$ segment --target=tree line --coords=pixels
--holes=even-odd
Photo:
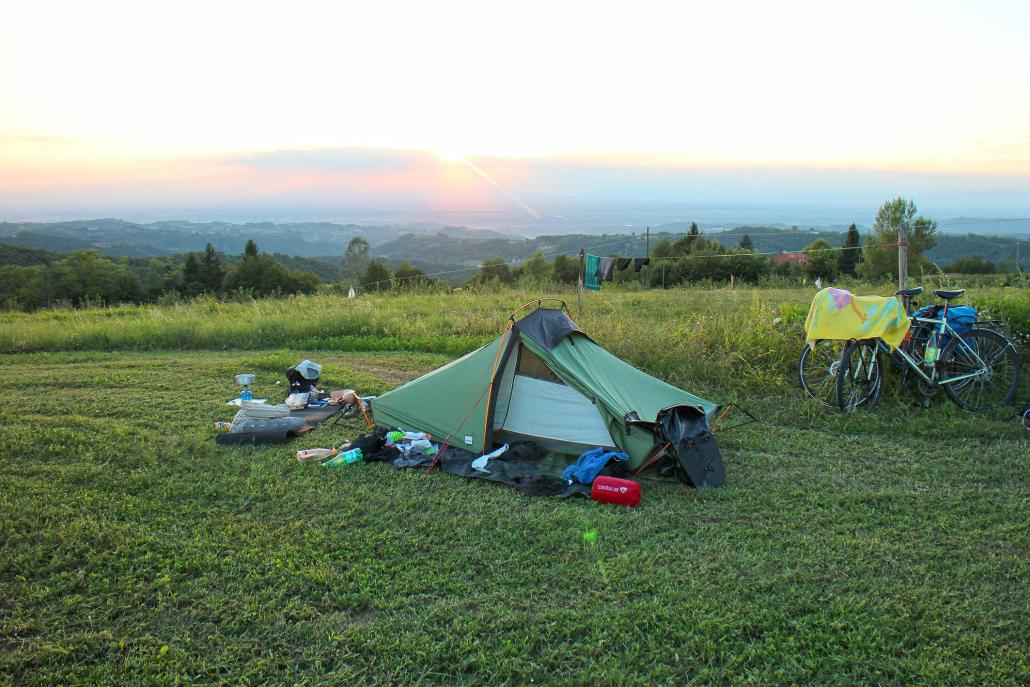
[[[754,253],[751,237],[746,233],[736,247],[729,247],[701,233],[696,223],[691,223],[688,233],[674,241],[663,239],[651,248],[649,269],[642,276],[631,267],[614,273],[614,282],[641,282],[652,288],[667,288],[685,284],[706,282],[715,283],[734,281],[758,283],[772,276],[802,278],[829,283],[842,277],[858,277],[873,281],[889,278],[897,273],[898,228],[905,227],[907,236],[910,274],[936,270],[924,253],[935,245],[936,222],[919,214],[913,201],[900,197],[886,202],[879,208],[872,231],[863,241],[854,222],[850,225],[841,246],[834,246],[822,238],[814,241],[798,252],[774,256]],[[578,258],[558,254],[550,264],[542,252],[538,251],[519,267],[511,266],[498,256],[484,261],[476,275],[469,280],[469,285],[481,285],[493,282],[509,285],[522,281],[553,281],[566,284],[576,284],[579,274]],[[993,272],[993,265],[978,258],[966,258],[956,271],[971,273]]]
[[[78,251],[45,264],[0,266],[0,308],[30,310],[61,303],[72,305],[108,305],[124,302],[173,302],[202,295],[260,297],[316,292],[325,280],[313,271],[286,268],[276,257],[260,252],[252,239],[234,265],[208,243],[204,251],[147,260],[105,257],[96,250]],[[738,281],[757,284],[771,277],[799,278],[830,283],[842,277],[858,277],[874,281],[896,275],[898,230],[906,228],[910,274],[936,270],[924,253],[935,245],[936,222],[919,214],[913,201],[898,197],[881,205],[871,232],[863,242],[855,224],[851,224],[840,247],[818,238],[796,254],[773,256],[755,253],[750,235],[745,234],[737,246],[729,247],[703,234],[694,222],[687,233],[674,241],[662,239],[650,249],[650,265],[641,273],[630,268],[614,273],[615,282],[638,282],[653,288],[667,288],[689,283]],[[406,261],[394,268],[384,259],[373,257],[369,242],[359,235],[350,241],[334,273],[327,276],[344,289],[353,287],[360,292],[446,288],[446,284]],[[539,250],[517,266],[498,256],[484,260],[465,285],[475,288],[491,284],[543,283],[576,284],[579,276],[579,258],[562,253],[550,260]],[[961,259],[946,269],[968,273],[994,272],[994,264],[975,256]]]
[[[190,252],[182,260],[175,257],[152,258],[144,262],[123,257],[111,259],[94,249],[77,251],[45,264],[0,266],[0,308],[30,310],[61,304],[76,306],[95,305],[99,306],[130,302],[172,302],[208,294],[219,296],[230,294],[251,297],[313,293],[323,281],[319,276],[309,271],[288,269],[271,256],[260,252],[251,239],[237,265],[231,266],[209,243],[203,252]]]

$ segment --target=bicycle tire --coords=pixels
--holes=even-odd
[[[878,404],[882,390],[883,380],[883,367],[882,360],[876,340],[849,341],[842,354],[836,380],[836,400],[838,408],[845,413],[860,409],[871,410]]]
[[[994,330],[974,328],[952,339],[943,349],[938,366],[943,371],[942,380],[973,372],[980,367],[968,352],[967,345],[988,365],[990,372],[980,377],[974,377],[964,382],[943,385],[949,397],[959,408],[972,412],[982,412],[991,408],[1010,404],[1014,398],[1019,384],[1021,363],[1014,346],[1009,340]]]
[[[814,347],[806,343],[798,361],[798,368],[797,372],[800,386],[809,397],[821,403],[833,407],[836,402],[836,374],[845,342],[838,340],[817,340]]]

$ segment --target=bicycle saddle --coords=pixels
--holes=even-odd
[[[936,296],[945,300],[949,301],[960,296],[965,293],[965,289],[957,289],[955,290],[934,290],[933,292]]]
[[[905,289],[896,291],[895,296],[906,297],[913,297],[921,295],[923,292],[923,287],[915,287],[913,288]]]

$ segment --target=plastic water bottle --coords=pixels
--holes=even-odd
[[[356,448],[336,455],[326,462],[322,463],[323,466],[332,467],[336,467],[341,465],[350,464],[361,461],[363,457],[362,452],[360,448]]]
[[[937,333],[935,329],[931,334],[927,342],[925,349],[923,362],[925,366],[930,366],[934,364],[938,356],[938,346]]]

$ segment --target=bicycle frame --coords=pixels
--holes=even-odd
[[[939,379],[936,359],[927,375],[922,368],[922,360],[917,360],[907,353],[904,348],[899,347],[893,351],[881,340],[877,338],[877,347],[888,355],[895,353],[926,383],[937,386],[956,383],[968,379],[984,375],[989,372],[989,367],[972,347],[962,339],[961,335],[952,328],[945,319],[924,318],[918,317],[912,321],[928,324],[936,325],[935,329],[940,341],[946,333],[957,339],[966,352],[973,356],[980,366],[979,370],[965,374],[945,379]]]

